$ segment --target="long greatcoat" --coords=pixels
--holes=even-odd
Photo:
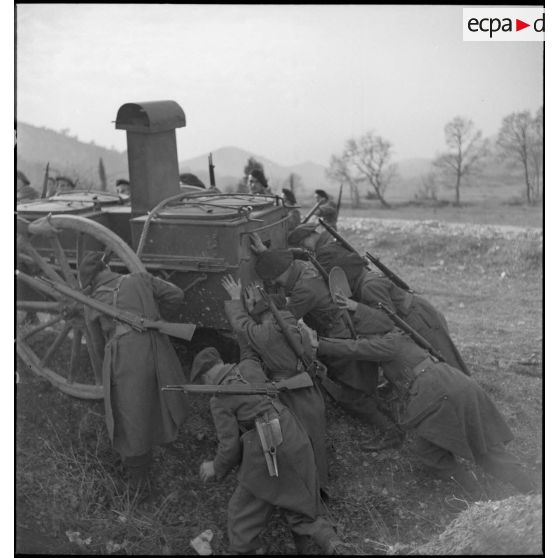
[[[218,446],[214,461],[216,475],[221,478],[239,464],[238,478],[239,484],[255,497],[271,504],[314,520],[320,511],[318,479],[313,450],[308,436],[299,423],[285,406],[279,400],[257,395],[231,395],[219,394],[211,397],[210,406],[218,438]],[[283,442],[277,447],[277,461],[279,476],[274,478],[269,475],[264,455],[257,431],[253,426],[254,420],[266,412],[277,415],[281,426]],[[230,369],[220,384],[262,383],[267,379],[258,361],[251,359],[242,359],[238,365],[228,365]],[[241,428],[246,431],[241,435]]]
[[[124,458],[145,455],[155,445],[173,441],[177,435],[178,428],[186,416],[186,396],[180,392],[161,392],[162,385],[186,383],[178,358],[167,336],[155,331],[139,332],[116,322],[101,313],[99,319],[107,340],[103,365],[103,380],[106,423],[114,448]],[[171,308],[183,301],[183,290],[148,273],[134,273],[124,276],[106,270],[97,276],[93,285],[93,298],[152,320],[161,319],[159,308]]]
[[[432,345],[436,349],[438,350],[448,364],[470,376],[470,372],[458,350],[450,336],[446,319],[435,307],[422,297],[412,294],[397,286],[388,278],[378,273],[371,271],[364,271],[357,279],[352,286],[355,300],[374,307],[379,301],[395,312]]]
[[[368,360],[381,363],[386,378],[398,387],[406,399],[403,415],[400,424],[403,428],[414,429],[419,437],[453,455],[478,461],[494,447],[512,440],[513,436],[503,417],[489,397],[474,380],[447,364],[434,362],[425,350],[417,345],[405,334],[396,328],[387,333],[367,336],[354,340],[320,339],[317,356],[335,355],[358,360]],[[432,462],[428,464],[436,467],[438,463]],[[422,456],[427,463],[429,456]]]
[[[293,376],[300,372],[300,362],[275,319],[271,315],[262,323],[257,322],[248,314],[241,300],[225,301],[225,310],[233,329],[238,335],[241,348],[241,358],[250,348],[261,359],[266,376],[275,381]],[[279,398],[296,416],[309,436],[313,447],[321,486],[326,487],[328,474],[326,443],[325,403],[321,392],[317,386],[307,388],[282,392]],[[311,356],[312,352],[310,340],[307,335],[298,329],[296,319],[289,311],[279,310],[281,315],[293,337],[305,354]]]

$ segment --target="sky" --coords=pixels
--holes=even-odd
[[[58,130],[67,129],[81,140],[121,150],[126,149],[125,132],[113,127],[118,109],[123,103],[171,99],[179,103],[186,114],[187,126],[176,131],[180,161],[226,146],[237,146],[287,166],[308,161],[327,165],[332,154],[340,154],[346,141],[372,130],[392,143],[394,160],[433,156],[444,148],[444,125],[456,116],[470,117],[486,137],[497,133],[503,117],[514,111],[536,111],[543,103],[543,42],[464,42],[462,36],[462,6],[365,5],[308,5],[22,4],[17,6],[17,120]]]

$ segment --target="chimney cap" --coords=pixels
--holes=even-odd
[[[121,106],[118,111],[115,123],[115,128],[138,132],[149,133],[161,132],[175,129],[186,125],[186,120],[184,112],[177,102],[170,100],[164,100],[160,101],[136,102],[127,103]]]

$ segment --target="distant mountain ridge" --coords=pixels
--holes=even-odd
[[[79,177],[80,185],[98,187],[100,182],[99,175],[99,161],[102,157],[108,181],[109,190],[113,190],[116,179],[128,177],[127,151],[122,152],[97,145],[93,142],[87,143],[69,135],[46,128],[17,122],[17,167],[29,177],[32,186],[39,190],[42,184],[46,163],[50,162],[50,175],[64,174],[74,177]],[[223,191],[235,191],[239,181],[243,178],[244,168],[249,158],[253,157],[264,166],[264,170],[273,192],[279,193],[282,187],[286,187],[288,178],[291,173],[298,175],[301,181],[297,196],[308,200],[316,188],[322,188],[336,196],[340,184],[327,178],[325,166],[309,161],[294,165],[281,165],[262,155],[233,146],[225,146],[212,151],[217,186]],[[397,176],[387,190],[387,200],[411,200],[421,185],[422,177],[431,170],[431,160],[424,158],[409,158],[397,162],[398,170]],[[480,181],[494,184],[517,183],[516,171],[511,171],[492,156]],[[208,153],[179,161],[180,172],[192,172],[209,186]],[[349,196],[348,188],[344,188],[344,198]]]

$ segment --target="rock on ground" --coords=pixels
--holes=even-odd
[[[539,495],[515,496],[499,501],[477,502],[461,513],[446,529],[442,534],[435,537],[427,543],[416,547],[397,545],[391,548],[390,554],[445,555],[527,555],[542,554],[542,497]]]

